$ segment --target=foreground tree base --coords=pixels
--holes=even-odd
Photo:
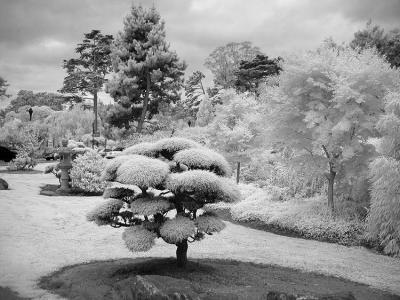
[[[302,299],[348,299],[362,299],[366,300],[381,299],[386,300],[399,298],[394,295],[371,288],[365,285],[338,278],[281,267],[228,260],[206,259],[189,261],[184,269],[177,266],[175,258],[139,258],[137,259],[123,259],[111,261],[102,261],[66,267],[40,280],[40,287],[69,299],[141,299],[173,299],[173,295],[179,295],[194,299],[280,299],[284,296],[288,299],[297,299],[302,295],[307,297]]]

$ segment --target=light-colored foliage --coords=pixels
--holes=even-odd
[[[157,152],[154,146],[154,143],[147,142],[143,142],[129,147],[125,149],[123,149],[125,150],[121,153],[125,155],[132,154],[142,155],[151,157],[155,157],[157,156]]]
[[[101,180],[101,175],[104,168],[105,168],[106,160],[94,151],[87,151],[86,153],[77,157],[72,163],[72,168],[70,172],[70,176],[72,181],[72,186],[77,187],[87,192],[103,192],[107,184]]]
[[[180,173],[172,174],[166,179],[166,188],[174,193],[183,194],[188,193],[194,195],[196,202],[204,203],[208,203],[220,201],[229,202],[234,202],[240,200],[240,193],[230,181],[227,181],[211,172],[202,170],[193,170]]]
[[[151,247],[155,244],[155,240],[157,237],[156,233],[149,231],[141,226],[133,226],[125,229],[122,235],[122,239],[124,240],[127,247],[130,251],[135,252],[147,251],[151,249]]]
[[[149,198],[145,197],[141,197],[136,199],[131,203],[130,204],[130,209],[132,213],[141,215],[146,216],[154,215],[158,213],[164,213],[170,210],[171,208],[171,204],[169,201],[162,198],[151,197]]]
[[[87,220],[91,222],[95,222],[99,226],[103,225],[107,225],[111,224],[112,220],[113,217],[117,215],[124,204],[124,202],[118,199],[110,199],[100,205],[87,214]]]
[[[175,217],[177,218],[167,220],[160,228],[160,235],[167,243],[174,244],[178,243],[185,239],[187,239],[195,234],[196,229],[194,221],[193,221],[186,217],[180,216]]]
[[[220,219],[214,215],[207,212],[196,218],[195,223],[196,226],[198,230],[202,232],[209,233],[219,232],[225,228],[225,223]]]
[[[168,164],[159,160],[150,158],[144,156],[136,155],[129,155],[121,157],[123,162],[118,168],[116,172],[116,178],[115,180],[121,183],[128,184],[136,185],[141,188],[156,187],[162,184],[166,178],[169,172],[169,168]]]
[[[190,169],[201,169],[210,170],[218,175],[230,177],[231,173],[231,169],[229,164],[223,156],[216,152],[205,148],[193,148],[180,151],[174,156],[173,160],[181,164],[185,165]]]

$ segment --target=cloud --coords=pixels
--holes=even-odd
[[[349,42],[355,31],[364,27],[366,22],[370,19],[386,28],[400,27],[400,0],[377,1],[373,0],[326,0],[322,1],[308,0],[254,0],[250,1],[234,0],[141,0],[141,5],[148,7],[155,6],[166,22],[167,38],[172,47],[188,64],[187,74],[195,70],[202,70],[207,76],[206,83],[211,84],[212,78],[203,65],[205,59],[212,50],[231,41],[250,41],[269,56],[283,56],[286,52],[300,51],[316,47],[325,38],[332,37],[337,41]],[[62,67],[62,60],[74,57],[74,49],[83,37],[83,33],[99,28],[105,34],[116,34],[123,26],[123,19],[129,12],[132,0],[1,0],[0,5],[0,75],[6,78],[10,84],[9,91],[14,93],[20,89],[25,89],[55,91],[61,87],[65,73]]]

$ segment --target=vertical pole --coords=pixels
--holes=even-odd
[[[236,179],[236,183],[239,184],[240,178],[240,162],[237,162],[237,166]]]

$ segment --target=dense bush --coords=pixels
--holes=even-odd
[[[72,163],[73,167],[70,171],[70,175],[72,182],[72,186],[79,188],[87,192],[103,192],[107,184],[101,180],[100,181],[101,174],[105,167],[106,160],[97,153],[93,151],[87,151],[86,153],[78,156]]]
[[[37,164],[37,160],[30,153],[24,149],[20,149],[17,154],[16,158],[14,159],[8,164],[7,169],[11,171],[23,170],[30,169],[34,168]]]
[[[241,201],[234,204],[224,204],[208,205],[208,209],[229,209],[233,219],[242,222],[255,222],[273,230],[277,230],[284,233],[292,234],[311,239],[333,242],[345,245],[359,245],[364,243],[363,233],[364,229],[364,225],[362,221],[358,219],[354,207],[349,207],[346,202],[337,204],[337,214],[333,215],[329,210],[326,204],[326,199],[322,196],[317,196],[309,198],[303,198],[293,199],[289,201],[274,201],[272,194],[266,190],[255,186],[243,184],[239,186],[242,195],[248,195]]]

